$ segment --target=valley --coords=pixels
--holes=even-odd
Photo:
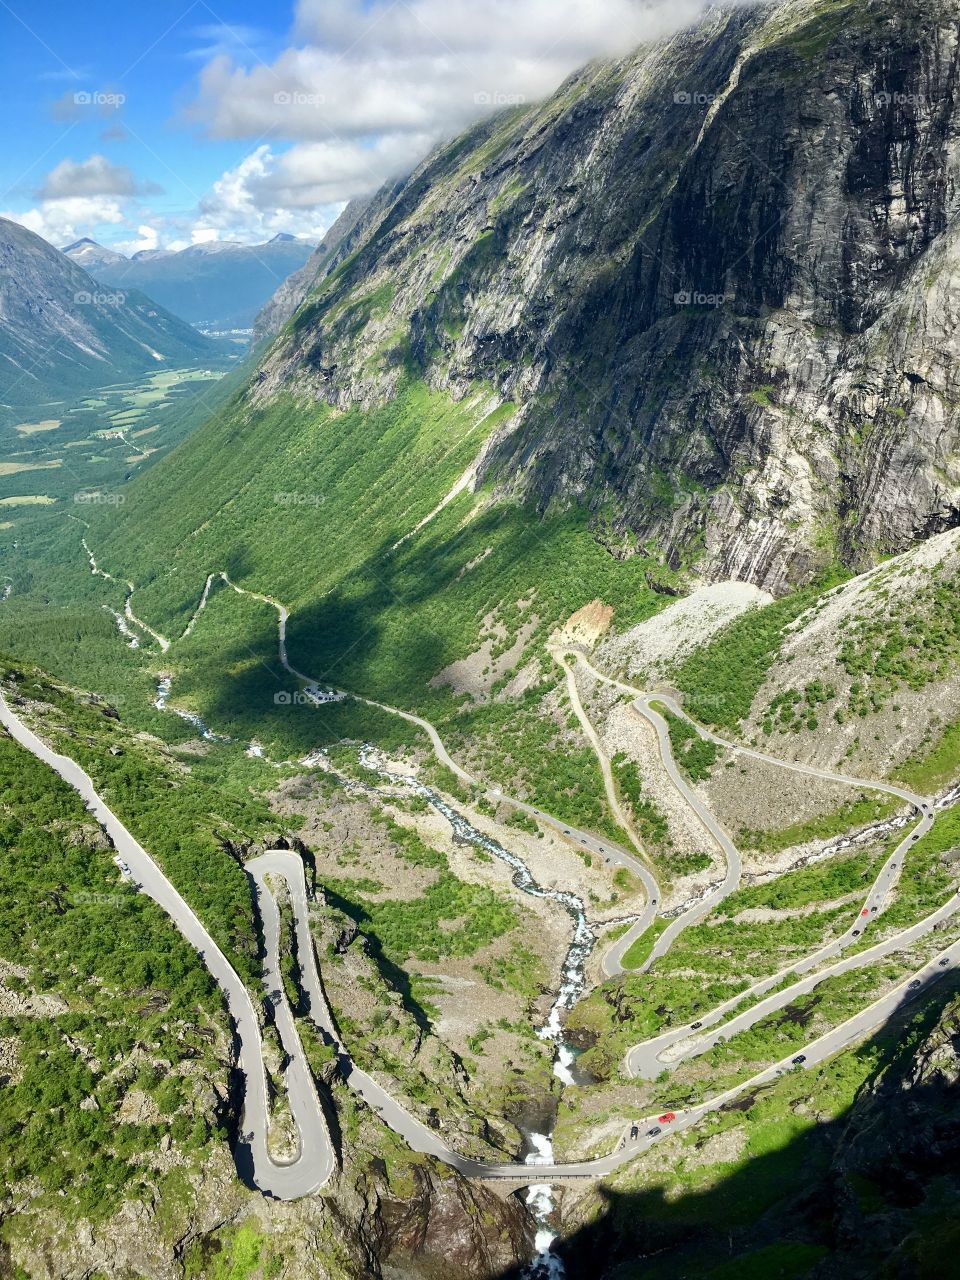
[[[426,1058],[412,1076],[398,1062],[388,1070],[394,1085],[380,1083],[389,1057],[381,1049],[361,1051],[365,1067],[356,1066],[341,1026],[362,1045],[367,1035],[338,1002],[335,1014],[325,992],[339,989],[339,980],[320,977],[308,923],[309,894],[303,881],[303,857],[292,853],[270,853],[246,864],[260,904],[268,939],[265,976],[271,992],[285,963],[279,947],[280,918],[271,904],[277,883],[263,874],[268,868],[287,884],[282,896],[292,911],[292,927],[298,939],[293,984],[270,994],[288,1065],[280,1087],[289,1093],[289,1112],[299,1151],[294,1182],[270,1161],[265,1134],[284,1122],[285,1109],[245,1095],[243,1106],[244,1126],[254,1118],[251,1184],[293,1198],[324,1184],[333,1171],[335,1158],[330,1138],[317,1111],[316,1095],[310,1085],[312,1060],[301,1039],[305,1007],[312,1031],[339,1062],[339,1071],[348,1085],[412,1151],[447,1162],[463,1176],[512,1187],[533,1186],[540,1199],[545,1176],[558,1187],[608,1175],[657,1145],[665,1126],[656,1122],[657,1107],[672,1108],[669,1133],[680,1132],[752,1091],[775,1082],[783,1072],[795,1069],[793,1061],[801,1052],[804,1071],[830,1062],[837,1051],[881,1025],[934,982],[948,979],[960,953],[953,917],[960,904],[948,879],[925,883],[919,900],[911,887],[934,824],[935,804],[896,784],[853,777],[815,764],[784,760],[739,741],[730,741],[691,720],[673,694],[655,689],[653,693],[602,672],[583,643],[553,641],[547,654],[562,670],[572,712],[596,760],[597,786],[605,793],[613,827],[623,844],[570,825],[564,820],[471,774],[451,755],[436,727],[422,717],[315,680],[294,665],[289,651],[292,614],[267,593],[238,588],[228,575],[208,574],[198,604],[177,641],[162,635],[132,611],[141,607],[135,587],[128,594],[129,614],[145,647],[135,655],[155,666],[159,657],[169,669],[177,663],[179,645],[188,643],[226,601],[248,599],[271,612],[275,662],[297,686],[287,705],[300,705],[317,718],[317,729],[328,709],[343,714],[347,703],[371,708],[424,732],[434,765],[416,753],[419,763],[398,773],[378,762],[366,747],[357,754],[339,747],[313,748],[299,764],[290,758],[273,763],[259,741],[246,745],[245,758],[259,768],[289,770],[294,781],[308,767],[353,792],[377,794],[393,808],[392,829],[408,804],[404,792],[433,808],[450,826],[454,839],[505,862],[514,886],[540,894],[521,856],[506,852],[521,839],[521,827],[511,827],[511,813],[531,823],[539,838],[570,847],[580,856],[568,870],[573,884],[552,895],[578,920],[569,954],[559,953],[551,963],[562,968],[566,978],[540,1032],[533,1025],[515,1041],[507,1040],[511,1053],[527,1053],[528,1065],[520,1073],[528,1099],[560,1089],[556,1139],[563,1154],[552,1158],[547,1172],[543,1155],[531,1154],[529,1163],[492,1162],[482,1153],[489,1148],[490,1137],[468,1154],[477,1137],[467,1139],[467,1149],[446,1147],[433,1130],[419,1100]],[[879,799],[885,793],[916,816],[902,835],[884,838],[880,820],[874,842],[881,850],[860,890],[838,912],[830,909],[829,891],[817,890],[815,876],[806,895],[813,913],[801,912],[795,924],[777,926],[784,939],[777,945],[787,964],[765,976],[754,955],[746,963],[756,976],[752,984],[726,979],[729,998],[724,993],[726,965],[710,972],[707,1003],[686,1006],[698,1015],[693,1028],[688,1021],[639,1045],[602,1026],[593,1012],[602,1010],[605,985],[590,995],[586,967],[600,979],[616,978],[627,970],[626,981],[635,985],[642,980],[628,974],[652,972],[652,990],[644,998],[656,1002],[658,986],[668,993],[674,1022],[683,1017],[684,1005],[675,994],[690,984],[685,969],[702,967],[716,948],[707,936],[724,924],[711,924],[711,917],[734,915],[725,900],[736,898],[763,903],[763,890],[742,888],[742,856],[687,778],[701,776],[689,763],[690,738],[678,737],[673,722],[689,725],[695,738],[736,759],[741,758],[857,793],[865,817],[864,798],[871,790],[877,794],[876,814],[886,816]],[[602,739],[610,730],[603,717],[620,712],[623,696],[628,699],[625,710],[649,726],[667,780],[722,855],[726,878],[678,904],[676,889],[662,890],[645,846],[633,830],[623,793],[617,788]],[[395,927],[380,917],[370,893],[381,894],[382,858],[373,863],[363,858],[356,871],[349,870],[350,860],[342,844],[332,858],[333,879],[316,864],[323,897],[351,918],[384,948],[380,966],[388,960],[410,971],[414,983],[403,1003],[414,1011],[422,999],[428,1012],[443,990],[410,968],[410,955],[431,956],[409,941],[389,942]],[[602,863],[612,906],[626,889],[628,904],[634,894],[641,910],[613,946],[602,941],[603,899],[592,890],[589,916],[576,892],[595,855]],[[457,1058],[476,1083],[466,1095],[458,1082],[446,1104],[467,1105],[469,1117],[482,1099],[500,1107],[512,1105],[476,1063],[466,1066],[470,1055],[480,1053],[494,1028],[468,1020]],[[621,1069],[617,1057],[621,1057],[626,1078],[656,1079],[656,1086],[634,1086],[632,1106],[617,1102],[611,1112],[607,1086],[597,1082],[609,1077],[611,1086]],[[796,1023],[799,1034],[783,1038],[777,1011],[797,1011],[811,994],[819,1007],[812,1036],[805,1018]],[[557,990],[555,982],[534,954],[520,949],[520,965],[533,965],[536,977],[520,1016],[528,1016],[538,991]],[[727,948],[739,934],[744,946],[754,934],[761,948],[773,928],[759,907],[751,907],[758,921],[724,934]],[[769,883],[782,902],[797,899],[788,886],[795,877],[811,879],[811,870],[778,873]],[[219,734],[216,722],[196,721],[214,752],[230,750],[230,736]],[[470,911],[481,947],[489,944],[483,936],[483,910],[474,890]],[[446,860],[411,834],[415,848],[422,849],[430,866]],[[439,766],[441,793],[417,780],[417,772],[429,776]],[[445,1026],[446,1014],[435,1020],[448,1001],[441,999],[438,1010],[424,1014],[427,1025]],[[603,712],[597,702],[598,690],[615,692],[619,699]],[[657,1032],[657,1023],[646,1022],[638,1008],[627,1022]],[[523,1141],[523,1131],[514,1128],[512,1140],[505,1131],[492,1145]],[[106,588],[114,581],[91,555],[90,562]],[[23,742],[22,729],[7,707],[5,722]],[[433,961],[448,969],[443,958],[448,948],[439,938]],[[245,1072],[248,1079],[270,1077],[264,1065]],[[429,1093],[439,1101],[445,1091],[434,1075]],[[864,969],[875,974],[868,989],[856,985]],[[954,552],[956,539],[942,539],[947,563]],[[490,938],[516,918],[504,901],[507,913]],[[593,1043],[585,1054],[577,1040],[582,1030]],[[479,1112],[476,1119],[486,1128],[495,1114]],[[139,857],[156,873],[156,864],[136,845]],[[675,744],[683,741],[682,767],[674,756]],[[245,1147],[235,1148],[235,1159],[242,1170]],[[831,869],[841,850],[827,848]],[[819,897],[826,897],[827,912],[814,910]],[[299,812],[296,800],[284,805],[289,815]],[[392,742],[392,750],[405,754],[411,747]],[[133,842],[121,826],[123,849]],[[235,970],[231,969],[231,983],[243,989]],[[552,1057],[555,1082],[551,1085],[547,1075]],[[634,937],[645,944],[641,956],[633,944]],[[429,843],[436,847],[439,835],[435,827]],[[475,868],[468,869],[467,883],[477,878]],[[390,883],[398,887],[397,872],[389,873]],[[948,794],[941,803],[948,806],[957,798]],[[708,1073],[696,1074],[701,1058]],[[558,865],[555,855],[550,864],[555,878]],[[881,975],[881,993],[877,999],[876,980]],[[594,1097],[603,1109],[594,1116]],[[668,969],[676,967],[679,977],[670,978]],[[666,898],[666,916],[662,916],[661,897]],[[527,985],[522,973],[517,977],[522,989]],[[865,990],[873,996],[863,1008]],[[203,945],[204,953],[215,944],[210,940]],[[462,817],[464,801],[471,818]],[[665,1084],[666,1072],[677,1077]],[[575,623],[565,630],[577,635]],[[692,940],[680,940],[689,929]],[[467,943],[467,955],[478,943]],[[44,750],[35,738],[32,748]],[[594,968],[599,951],[599,972]]]
[[[5,460],[0,477],[3,492],[0,501],[11,508],[35,504],[73,503],[79,517],[85,513],[79,508],[121,504],[124,499],[119,490],[148,459],[156,460],[189,434],[192,428],[209,414],[218,401],[218,384],[227,374],[229,357],[223,356],[208,369],[185,368],[155,373],[141,380],[100,388],[97,394],[73,403],[54,403],[41,406],[41,412],[60,415],[30,422],[14,420],[21,415],[1,417]],[[34,496],[22,493],[33,478],[45,492]]]

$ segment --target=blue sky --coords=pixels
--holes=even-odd
[[[587,58],[617,53],[695,16],[703,0],[228,0],[32,0],[0,0],[0,107],[8,124],[0,157],[0,211],[59,245],[85,235],[126,251],[222,238],[258,243],[283,230],[318,240],[346,201],[413,167],[432,146],[486,112],[542,97]]]
[[[246,57],[249,51],[266,58],[280,51],[292,15],[288,4],[230,0],[229,27],[224,27],[202,2],[190,9],[168,4],[118,3],[114,0],[44,0],[40,5],[20,6],[23,22],[0,10],[3,27],[3,73],[0,94],[5,120],[17,120],[17,129],[5,134],[2,159],[4,187],[25,174],[28,188],[53,161],[101,150],[136,167],[137,172],[168,188],[171,207],[190,205],[192,190],[202,190],[212,174],[238,162],[246,152],[241,141],[191,144],[194,130],[175,123],[178,104],[186,103],[201,67],[217,43]],[[75,90],[124,92],[126,101],[120,111],[78,113],[71,122],[56,119],[55,102]],[[104,138],[104,133],[119,123],[132,135],[127,142]],[[277,28],[271,32],[260,24],[257,13],[269,13]]]
[[[217,177],[241,163],[251,150],[249,138],[218,139],[206,136],[200,124],[181,118],[195,94],[198,75],[210,58],[222,52],[251,63],[275,57],[282,49],[293,19],[291,4],[233,0],[226,11],[203,4],[119,3],[115,0],[45,0],[38,5],[15,0],[0,7],[0,108],[6,121],[16,121],[16,127],[6,130],[0,161],[0,208],[15,215],[37,207],[45,176],[67,159],[79,164],[95,154],[132,171],[138,186],[150,190],[135,203],[149,224],[164,225],[177,239],[188,238],[198,204]],[[105,242],[130,239],[138,224],[125,218],[122,223],[99,222],[74,228]],[[104,99],[72,110],[71,97],[85,92]],[[51,218],[51,226],[68,226],[72,220]],[[92,202],[88,213],[95,218],[97,211]]]

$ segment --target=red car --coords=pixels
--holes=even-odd
[[[658,1117],[658,1121],[662,1124],[669,1123],[676,1119],[676,1115],[672,1112],[666,1112]]]
[[[865,916],[864,917],[869,915],[869,910],[868,908],[864,908],[861,912],[861,916]]]

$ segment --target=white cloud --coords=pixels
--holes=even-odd
[[[561,62],[578,65],[589,58],[617,54],[688,23],[708,7],[708,0],[483,0],[411,0],[402,6],[387,0],[367,4],[360,0],[298,0],[295,31],[300,38],[320,44],[341,56],[378,54],[416,56],[426,48],[462,58],[465,64],[479,54],[493,52],[508,62]]]
[[[127,168],[96,154],[83,161],[64,160],[45,178],[38,207],[15,217],[57,244],[116,225],[127,222],[121,249],[180,247],[214,238],[256,244],[283,230],[319,241],[347,199],[374,192],[385,180],[411,170],[438,140],[453,135],[478,117],[509,102],[533,101],[552,92],[565,76],[592,57],[613,56],[693,22],[709,5],[703,0],[432,0],[298,0],[294,28],[286,48],[269,64],[258,60],[258,49],[272,42],[257,28],[212,23],[193,30],[193,53],[206,57],[188,116],[214,138],[250,139],[253,150],[243,161],[219,177],[193,211],[155,216],[135,199],[146,191]],[[76,117],[76,95],[66,94],[62,111]],[[84,95],[95,103],[111,95]]]
[[[707,8],[707,0],[483,0],[407,0],[298,0],[293,44],[271,62],[248,65],[221,51],[201,70],[198,95],[186,114],[216,138],[271,138],[219,179],[201,205],[201,218],[227,231],[243,226],[262,232],[281,229],[317,236],[329,222],[326,207],[372,192],[388,178],[410,171],[439,139],[451,136],[487,111],[548,96],[569,73],[593,57],[619,55],[647,39],[658,38],[691,22]],[[285,152],[277,150],[276,138],[294,143]]]
[[[102,225],[122,225],[125,220],[124,212],[116,199],[105,197],[76,196],[70,198],[47,201],[27,211],[5,212],[0,215],[25,226],[59,248],[90,233],[92,228]]]
[[[139,204],[136,197],[161,190],[155,184],[139,181],[127,166],[113,163],[101,154],[94,154],[83,160],[63,159],[43,178],[33,207],[3,214],[59,247],[84,237],[110,241],[121,253],[157,247],[158,233],[149,214]],[[121,238],[116,239],[116,228],[122,228]]]
[[[194,235],[216,233],[217,238],[261,242],[282,231],[319,241],[343,205],[335,192],[343,189],[346,180],[345,167],[353,161],[352,153],[336,157],[325,151],[323,155],[310,157],[303,154],[310,148],[295,148],[278,158],[265,143],[259,147],[235,168],[223,174],[200,204]],[[325,180],[325,174],[337,163],[341,164],[335,184]]]
[[[620,54],[646,39],[661,36],[695,19],[707,6],[705,0],[484,0],[412,0],[404,5],[388,0],[299,0],[295,35],[303,42],[286,50],[270,65],[241,66],[226,54],[213,58],[201,72],[199,94],[188,113],[218,138],[260,137],[267,133],[295,140],[347,140],[407,132],[436,139],[454,133],[483,112],[508,100],[532,100],[550,93],[567,74],[592,57]]]
[[[143,224],[137,227],[136,237],[128,240],[111,241],[110,247],[116,251],[129,256],[137,252],[154,250],[159,247],[159,236],[156,228],[147,224]]]
[[[93,154],[86,160],[79,162],[67,157],[46,175],[38,195],[44,201],[80,196],[112,195],[129,197],[142,192],[156,193],[160,189],[151,183],[139,183],[129,166],[114,164],[101,154]]]

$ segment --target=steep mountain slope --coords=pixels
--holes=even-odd
[[[0,219],[0,403],[12,406],[67,399],[94,387],[131,378],[171,361],[183,365],[210,358],[217,349],[213,343],[143,295],[135,292],[108,293],[86,272],[38,236],[15,223]]]
[[[875,1258],[895,1249],[907,1260],[896,1274],[940,1276],[932,1259],[956,1221],[956,980],[948,975],[891,1027],[817,1068],[787,1073],[641,1157],[597,1188],[581,1182],[563,1185],[560,1220],[573,1274],[712,1277],[755,1274],[815,1277],[880,1274]],[[395,995],[385,1022],[382,995],[411,989],[419,999],[417,945],[425,930],[423,885],[436,871],[422,845],[375,835],[379,800],[350,773],[361,737],[331,749],[346,789],[322,771],[248,756],[241,741],[170,748],[140,730],[154,693],[108,701],[62,688],[18,665],[5,689],[96,775],[100,788],[162,861],[253,983],[258,956],[237,861],[281,837],[305,853],[312,876],[332,891],[312,915],[327,990],[367,1065],[436,1107],[446,1133],[460,1128],[463,1102],[449,1093],[428,1048],[479,1026],[484,972],[499,991],[506,969],[469,971],[470,992],[426,989],[430,1035],[411,1021]],[[625,1049],[641,1037],[700,1016],[722,998],[744,996],[743,983],[811,950],[850,920],[891,844],[881,839],[837,849],[827,857],[804,836],[782,844],[771,875],[750,882],[647,973],[601,982],[568,1016],[592,1079],[562,1094],[556,1151],[604,1146],[623,1118],[685,1105],[747,1062],[776,1060],[875,998],[892,973],[880,964],[863,972],[855,988],[798,998],[767,1025],[700,1060],[699,1075],[644,1081],[620,1079]],[[332,1213],[344,1253],[313,1262],[318,1274],[492,1277],[501,1273],[488,1257],[524,1256],[520,1210],[432,1174],[336,1087],[332,1092],[344,1137],[344,1177],[329,1194],[288,1206],[257,1202],[232,1179],[215,1132],[198,1152],[181,1120],[173,1134],[175,1160],[200,1164],[178,1220],[207,1242],[217,1235],[210,1199],[229,1208],[231,1223],[269,1232],[269,1250],[296,1266]],[[740,592],[726,610],[746,609],[727,627],[752,623],[789,602],[797,635],[815,647],[818,617],[841,633],[881,584],[905,600],[905,622],[925,623],[927,601],[913,608],[910,581],[953,571],[960,534],[952,532],[838,590],[768,604],[755,592]],[[113,654],[176,674],[176,701],[198,688],[189,668],[201,645],[217,668],[278,669],[275,611],[263,606],[259,627],[242,633],[231,613],[236,596],[220,584],[192,629],[161,654],[144,633],[132,654],[116,636]],[[957,894],[958,809],[952,808],[910,852],[895,893],[875,926],[880,933],[901,928]],[[458,1072],[466,1099],[514,1120],[519,1064],[478,1032]],[[66,1200],[47,1211],[17,1187],[16,1216],[7,1224],[16,1259],[30,1268],[52,1234],[69,1232],[76,1209]],[[556,884],[582,892],[613,869],[593,867],[517,826],[506,838],[515,853],[537,847]],[[147,1275],[179,1275],[155,1260],[167,1240],[165,1206],[175,1194],[165,1183],[136,1223]],[[134,1246],[125,1212],[98,1225],[96,1256],[105,1275],[119,1276]],[[662,799],[646,766],[626,795],[655,824]],[[737,770],[752,822],[759,825],[767,796]],[[430,938],[455,942],[482,917],[470,910]],[[801,819],[817,784],[803,777],[796,789],[779,782]],[[443,846],[470,878],[486,874],[449,833]],[[7,901],[54,913],[25,877]],[[574,749],[540,749],[562,787]],[[464,972],[442,949],[427,956],[429,978]],[[270,707],[254,700],[248,708],[269,754]],[[420,755],[391,740],[390,749],[446,791]],[[326,740],[322,709],[303,704],[312,743]],[[392,818],[416,829],[417,808],[393,797]],[[528,966],[540,943],[527,923],[517,958]],[[897,955],[894,979],[914,971],[919,954],[912,947]],[[925,958],[956,939],[956,924],[929,937]],[[216,702],[201,707],[214,731],[233,730]],[[514,751],[514,704],[497,745],[502,756]],[[584,696],[599,732],[628,706],[603,712]],[[506,1093],[483,1089],[486,1070],[509,1080]],[[649,842],[665,888],[671,861]],[[194,1070],[218,1081],[223,1067],[207,1062]],[[441,1264],[444,1231],[460,1243]],[[675,653],[683,663],[691,657],[678,627]],[[111,584],[87,574],[92,586],[110,600]],[[81,918],[67,918],[54,937],[81,927]],[[928,715],[943,686],[926,685]],[[278,715],[300,715],[288,692]],[[511,790],[524,772],[520,759],[509,769]],[[372,953],[357,937],[357,928],[383,948]],[[396,930],[397,913],[409,911],[410,930]],[[540,986],[522,980],[519,994],[528,1000]],[[590,892],[592,920],[607,899]],[[43,1110],[44,1139],[58,1117]],[[926,1271],[908,1269],[915,1256],[929,1260]],[[451,800],[459,811],[470,802],[463,791]],[[859,1271],[848,1269],[850,1253],[865,1260]],[[869,1232],[869,1249],[856,1243],[857,1230]],[[434,1006],[457,1010],[453,1025]],[[43,1060],[31,1079],[50,1079]],[[796,678],[785,662],[781,681]]]
[[[872,1280],[876,1277],[933,1280],[956,1275],[958,1168],[960,1141],[956,1110],[960,1060],[960,1009],[954,984],[952,993],[941,993],[922,1010],[897,1021],[859,1049],[817,1073],[793,1073],[728,1112],[693,1141],[677,1140],[671,1151],[641,1160],[624,1177],[573,1205],[567,1221],[574,1230],[564,1247],[570,1274],[592,1274],[604,1280],[667,1280],[677,1277],[733,1280],[737,1277],[789,1277],[798,1280]]]
[[[135,500],[97,520],[102,556],[138,583],[159,624],[187,619],[211,569],[230,564],[240,580],[298,609],[297,639],[318,678],[337,669],[344,682],[411,703],[436,697],[429,682],[447,665],[475,655],[502,610],[511,643],[519,634],[520,603],[537,596],[537,637],[598,596],[617,609],[617,629],[650,615],[650,592],[680,592],[691,576],[745,579],[775,594],[819,576],[839,559],[857,568],[955,522],[958,472],[953,310],[950,291],[957,119],[951,106],[958,0],[898,6],[791,0],[782,5],[712,12],[699,27],[621,61],[590,65],[544,104],[480,124],[373,199],[352,231],[323,261],[316,287],[268,352],[248,389],[135,491]],[[408,638],[418,629],[431,638],[410,667]]]
[[[888,562],[818,602],[787,629],[782,646],[757,695],[745,731],[767,742],[775,754],[797,758],[810,754],[866,773],[895,772],[927,790],[952,780],[958,766],[957,745],[938,776],[935,764],[918,772],[919,763],[940,742],[945,729],[960,717],[960,614],[957,604],[960,581],[960,531],[951,531],[932,538],[912,552]]]
[[[136,255],[131,259],[110,257],[90,264],[89,268],[103,284],[116,288],[141,290],[181,317],[208,330],[246,329],[252,325],[258,311],[287,277],[304,266],[315,248],[308,242],[281,234],[265,244],[250,246],[229,242],[198,244],[176,252],[149,252]],[[66,251],[78,259],[82,249],[75,252]]]
[[[602,641],[596,652],[601,665],[644,687],[677,688],[690,714],[725,733],[739,736],[781,758],[824,764],[862,776],[896,776],[923,790],[936,789],[951,781],[960,769],[960,741],[952,727],[960,716],[960,620],[957,603],[960,580],[960,530],[948,530],[823,593],[804,589],[776,602],[743,585],[719,584],[696,592],[644,624]]]
[[[331,1063],[319,1043],[311,1062],[324,1097],[333,1096],[344,1134],[342,1177],[323,1195],[286,1203],[265,1197],[238,1179],[231,1153],[242,1117],[243,1085],[231,1023],[206,969],[163,911],[119,873],[111,841],[70,788],[2,731],[0,737],[3,855],[0,861],[0,1195],[0,1274],[59,1280],[86,1274],[171,1280],[233,1276],[247,1280],[285,1274],[332,1280],[392,1276],[484,1280],[529,1252],[529,1224],[519,1202],[508,1203],[397,1145],[369,1110],[332,1082]],[[50,739],[84,740],[88,769],[113,764],[112,803],[120,807],[179,883],[207,886],[194,901],[242,970],[254,923],[249,883],[237,863],[254,847],[275,843],[287,823],[271,815],[262,797],[230,798],[194,753],[170,753],[122,726],[115,708],[0,660],[4,694],[24,712],[26,685]],[[366,991],[400,999],[367,957],[365,940],[355,940],[352,957],[364,949]],[[269,1002],[263,1004],[263,1038],[269,1046],[277,1041]],[[376,1041],[381,1051],[392,1039],[381,1018]],[[355,988],[350,1012],[362,1018]],[[279,1045],[269,1059],[281,1073]]]
[[[389,201],[375,203],[337,270],[328,276],[265,364],[260,395],[290,386],[338,405],[379,403],[393,395],[405,367],[458,396],[484,378],[521,407],[517,429],[486,461],[483,474],[540,505],[576,500],[610,521],[616,546],[634,549],[653,534],[677,565],[693,559],[710,576],[738,576],[779,591],[837,555],[858,564],[958,520],[954,277],[957,246],[956,1],[846,4],[831,0],[790,0],[785,4],[714,12],[694,30],[621,62],[588,67],[542,107],[519,110],[477,127],[429,159]]]

